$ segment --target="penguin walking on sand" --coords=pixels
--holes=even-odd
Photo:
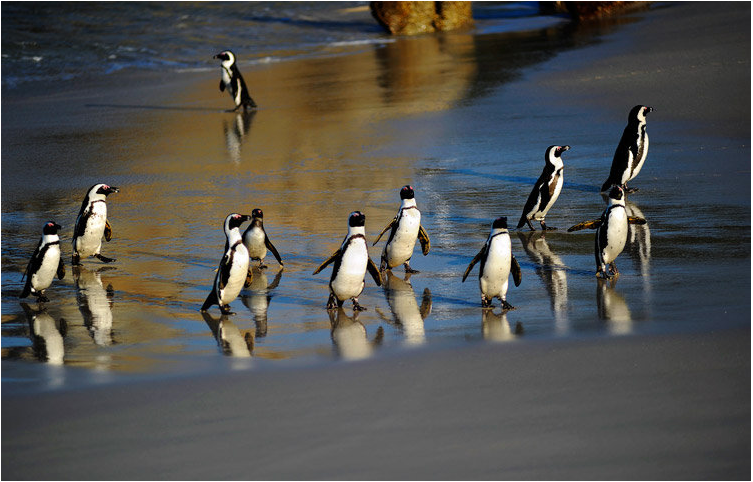
[[[223,227],[226,237],[225,252],[217,270],[212,289],[201,308],[202,312],[207,311],[212,305],[217,304],[223,314],[234,314],[230,311],[229,304],[237,297],[244,285],[248,273],[249,257],[248,251],[243,243],[239,228],[243,222],[250,220],[252,216],[232,213],[226,217]]]
[[[625,193],[621,186],[614,185],[609,193],[609,203],[599,219],[580,223],[569,228],[568,232],[576,231],[587,228],[596,229],[595,242],[595,257],[598,277],[609,278],[619,274],[614,261],[624,248],[628,237],[628,224],[646,224],[646,219],[628,216],[625,207]]]
[[[479,282],[481,294],[482,308],[492,308],[492,299],[496,297],[501,300],[503,309],[508,310],[516,308],[506,301],[506,295],[508,288],[508,278],[511,273],[516,287],[520,285],[522,277],[520,266],[511,251],[511,242],[507,225],[507,217],[496,218],[492,225],[490,235],[484,245],[465,270],[462,280],[464,282],[476,263],[480,261],[479,276]]]
[[[258,269],[264,269],[268,267],[263,264],[263,260],[266,255],[268,250],[272,253],[281,267],[285,266],[284,265],[277,250],[269,239],[263,225],[263,211],[257,208],[252,210],[251,223],[247,228],[243,234],[243,242],[249,253],[250,259],[259,261]]]
[[[53,222],[48,222],[43,227],[43,234],[30,260],[22,277],[27,279],[19,298],[24,298],[32,294],[37,297],[39,303],[48,301],[43,291],[51,285],[55,274],[61,281],[65,275],[65,267],[61,257],[60,244],[58,232],[61,226]]]
[[[564,179],[563,174],[564,165],[561,157],[562,153],[570,149],[570,146],[558,146],[554,145],[547,148],[545,155],[545,165],[542,173],[536,182],[527,200],[517,227],[518,230],[527,223],[530,229],[535,230],[530,220],[535,220],[540,222],[542,230],[554,230],[554,227],[547,227],[545,223],[545,216],[558,198],[562,189]]]
[[[421,224],[421,214],[416,204],[414,190],[409,184],[401,188],[400,195],[402,203],[397,214],[389,224],[382,231],[372,245],[376,245],[386,231],[391,229],[388,239],[381,256],[380,271],[393,268],[403,264],[406,273],[418,273],[419,271],[412,269],[408,263],[412,256],[416,240],[420,241],[423,255],[426,256],[430,250],[430,241],[428,235]]]
[[[236,64],[236,59],[234,54],[230,50],[226,50],[212,57],[221,60],[222,72],[219,87],[221,92],[227,88],[235,104],[235,108],[229,111],[233,112],[242,107],[245,112],[248,109],[255,109],[257,106],[250,94],[243,78]]]
[[[627,183],[638,175],[646,159],[649,146],[649,139],[646,130],[646,116],[654,109],[648,106],[638,105],[632,108],[628,116],[628,121],[614,155],[609,177],[601,187],[601,192],[606,192],[614,185],[618,185],[627,193],[636,192],[637,188],[628,188]]]
[[[365,276],[367,269],[378,287],[382,285],[382,278],[379,270],[369,256],[365,233],[365,215],[357,210],[349,214],[347,234],[339,249],[320,265],[313,273],[315,275],[321,271],[328,265],[334,262],[332,273],[329,284],[330,294],[327,305],[327,309],[341,308],[345,300],[352,299],[354,311],[363,311],[367,309],[358,304],[358,297],[361,293],[365,285]]]
[[[106,257],[100,254],[103,235],[108,243],[112,237],[112,230],[107,217],[107,208],[106,199],[109,194],[119,192],[118,188],[99,183],[89,189],[83,201],[76,221],[72,243],[72,265],[79,265],[82,257],[93,256],[108,264],[116,259]]]

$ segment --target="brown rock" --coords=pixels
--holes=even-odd
[[[434,2],[428,1],[371,1],[370,6],[372,15],[382,27],[392,34],[399,35],[412,35],[431,32],[452,30],[473,27],[471,2],[459,1]]]

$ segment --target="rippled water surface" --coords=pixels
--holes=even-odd
[[[112,78],[106,85],[87,84],[56,95],[34,95],[22,89],[4,90],[2,133],[2,348],[4,380],[22,383],[39,378],[65,386],[66,371],[27,371],[35,361],[83,367],[94,379],[124,373],[175,373],[226,358],[232,367],[255,367],[343,358],[356,359],[421,346],[443,346],[484,340],[507,341],[542,337],[605,336],[746,325],[750,316],[750,148],[748,135],[695,137],[696,127],[666,122],[659,104],[649,118],[650,154],[627,206],[649,222],[632,230],[628,248],[616,261],[622,275],[614,282],[601,282],[594,277],[593,232],[566,233],[564,228],[599,215],[606,204],[598,193],[633,99],[617,117],[588,105],[549,104],[537,87],[535,72],[561,53],[597,45],[620,25],[575,28],[557,25],[515,34],[493,31],[377,42],[335,55],[313,56],[279,63],[247,65],[244,71],[260,109],[248,115],[223,112],[231,100],[217,91],[218,72],[194,72],[179,80],[162,72]],[[410,264],[421,272],[406,279],[401,267],[394,270],[380,289],[368,278],[360,301],[368,310],[356,316],[350,309],[327,313],[329,269],[315,276],[311,274],[341,243],[351,210],[365,212],[367,237],[372,242],[399,209],[399,188],[412,183],[433,248],[426,258],[417,249]],[[515,224],[550,143],[574,146],[565,155],[565,189],[546,220],[559,231],[512,232],[513,251],[523,270],[523,283],[507,293],[517,311],[481,311],[475,270],[464,284],[460,276],[486,239],[492,218],[505,214]],[[234,315],[221,318],[215,306],[206,316],[198,311],[209,290],[225,242],[221,222],[229,212],[249,213],[262,207],[267,233],[284,259],[284,271],[269,254],[265,271],[256,270],[253,282],[232,305]],[[76,271],[70,268],[70,240],[78,209],[88,187],[99,181],[121,188],[107,200],[113,240],[103,244],[103,254],[118,259],[108,266],[92,258]],[[67,275],[48,290],[49,303],[19,302],[21,276],[45,221],[60,223]],[[302,29],[325,22],[298,12],[292,21],[282,12],[239,15],[215,6],[232,20],[225,35],[236,38],[232,22],[283,23]],[[342,36],[384,38],[352,19]],[[18,81],[5,78],[6,13],[3,3],[3,88]],[[370,251],[377,264],[384,240]],[[185,22],[199,22],[187,6]],[[158,19],[160,6],[144,6]]]

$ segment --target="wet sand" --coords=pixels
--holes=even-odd
[[[253,73],[262,109],[251,119],[227,116],[218,130],[215,75],[189,74],[156,90],[139,82],[54,94],[47,102],[29,99],[3,99],[4,155],[10,151],[34,171],[59,155],[68,161],[52,168],[61,174],[34,202],[46,217],[81,202],[72,183],[90,183],[87,173],[74,173],[78,160],[92,153],[109,160],[107,168],[117,184],[139,179],[112,204],[113,217],[131,221],[115,228],[122,262],[115,271],[97,273],[92,263],[76,283],[94,283],[85,291],[71,282],[53,293],[52,317],[76,320],[80,304],[103,308],[116,323],[110,330],[91,321],[68,329],[67,362],[97,369],[156,372],[169,357],[148,355],[167,343],[175,356],[215,350],[218,320],[203,320],[197,315],[221,239],[206,232],[250,193],[281,232],[300,234],[276,245],[287,259],[281,286],[301,286],[300,292],[273,297],[270,333],[289,329],[280,318],[295,318],[331,351],[335,337],[322,307],[326,299],[326,276],[311,281],[312,266],[329,254],[342,237],[343,222],[352,206],[369,205],[368,215],[377,225],[395,214],[394,190],[417,176],[436,185],[459,183],[455,205],[438,196],[424,201],[430,207],[436,256],[416,259],[415,265],[428,274],[412,278],[417,294],[426,284],[434,294],[433,324],[452,332],[458,312],[480,324],[476,286],[453,284],[485,235],[495,199],[506,187],[479,189],[462,176],[497,175],[496,168],[483,166],[483,154],[516,143],[521,152],[537,152],[554,124],[545,113],[521,118],[527,136],[505,123],[531,107],[552,106],[552,117],[565,119],[560,136],[586,148],[574,152],[567,177],[575,193],[600,183],[604,169],[587,162],[599,143],[573,127],[577,120],[623,129],[625,97],[666,106],[669,98],[688,109],[668,110],[669,119],[649,125],[652,139],[673,139],[664,152],[687,152],[694,180],[709,167],[700,167],[697,149],[682,146],[702,131],[707,150],[728,152],[729,170],[710,169],[714,182],[696,199],[681,196],[675,203],[660,181],[675,175],[658,161],[640,177],[654,238],[650,277],[624,259],[624,273],[615,288],[596,286],[602,322],[609,334],[632,333],[635,325],[667,320],[688,325],[681,333],[524,340],[518,343],[447,346],[391,353],[351,364],[319,362],[304,368],[228,371],[225,368],[82,388],[63,382],[61,391],[24,394],[3,392],[3,477],[9,479],[746,479],[750,477],[750,38],[746,55],[739,56],[738,30],[725,27],[751,17],[745,3],[708,25],[698,3],[651,12],[643,21],[626,21],[608,41],[518,66],[502,93],[476,105],[471,100],[499,88],[499,81],[473,63],[447,63],[451,59],[493,53],[458,37],[440,44],[432,38],[380,48],[377,59],[390,68],[376,75],[370,52],[260,68]],[[516,294],[521,308],[493,325],[502,328],[521,320],[532,334],[565,316],[565,332],[596,318],[590,242],[560,234],[546,237],[570,268],[564,309],[555,288],[537,290],[535,282]],[[21,269],[24,240],[34,237],[23,214],[10,215],[6,199],[19,203],[29,175],[3,169],[3,299],[7,283],[18,283],[8,266]],[[601,209],[596,202],[562,199],[556,223],[577,222]],[[256,328],[258,356],[289,358],[299,347],[265,345],[258,324],[234,317],[238,333]],[[494,146],[457,134],[460,120],[489,116]],[[443,172],[455,142],[480,157],[476,172]],[[378,322],[376,287],[368,286],[369,311],[361,319],[372,339]],[[32,124],[46,141],[21,157]],[[49,103],[72,112],[64,126],[45,113]],[[256,177],[246,178],[243,152],[254,146]],[[134,350],[147,367],[130,366],[129,341],[151,339]],[[415,145],[442,144],[421,166]],[[400,76],[400,64],[420,62],[420,78]],[[687,203],[708,209],[678,217],[667,211]],[[717,51],[709,65],[706,48],[710,39],[736,47]],[[379,177],[363,167],[364,158],[382,163]],[[615,73],[642,69],[638,85]],[[519,166],[504,173],[531,178],[530,166]],[[690,235],[683,228],[699,216],[704,221]],[[712,213],[721,209],[733,215],[717,224]],[[189,341],[172,346],[168,340],[189,332]],[[392,99],[379,98],[379,85],[389,85]],[[164,189],[171,204],[149,201]],[[75,150],[60,140],[74,136],[82,140]],[[138,223],[145,206],[156,223]],[[330,112],[322,109],[328,102],[350,100]],[[107,284],[117,287],[114,304],[107,300]],[[698,94],[699,79],[716,86]],[[523,262],[531,280],[536,261]],[[204,208],[196,210],[192,202],[205,198]]]

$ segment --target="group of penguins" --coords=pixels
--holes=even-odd
[[[402,265],[407,275],[416,271],[408,265],[418,240],[424,256],[429,253],[431,245],[428,234],[421,224],[421,214],[417,206],[413,186],[407,185],[400,190],[401,205],[397,214],[378,236],[373,245],[389,230],[389,236],[382,252],[379,268],[370,258],[365,233],[365,215],[358,210],[349,214],[347,233],[339,248],[312,273],[316,275],[332,263],[327,310],[341,308],[345,301],[351,300],[354,311],[366,310],[357,301],[365,286],[365,278],[367,271],[378,286],[382,286],[382,273]],[[635,191],[626,184],[637,176],[646,160],[649,143],[646,127],[646,115],[654,109],[639,104],[631,109],[625,129],[615,152],[609,176],[601,188],[602,193],[608,193],[608,205],[599,219],[583,222],[569,228],[568,232],[584,229],[595,229],[595,254],[597,277],[609,278],[619,274],[614,262],[624,248],[628,237],[628,224],[646,224],[646,219],[628,216],[625,208],[626,194]],[[259,268],[265,268],[263,261],[269,250],[283,268],[282,259],[264,230],[262,209],[254,209],[251,215],[232,213],[227,216],[223,224],[226,240],[223,257],[217,270],[212,288],[200,310],[205,313],[212,305],[218,305],[222,314],[231,314],[230,307],[252,275],[251,261],[259,261]],[[486,242],[467,267],[462,278],[463,283],[475,265],[479,263],[479,283],[482,307],[490,308],[494,298],[499,298],[504,310],[515,309],[506,299],[509,276],[518,287],[522,278],[519,264],[512,254],[507,217],[494,219]],[[102,238],[110,242],[112,232],[107,217],[107,195],[118,192],[118,188],[101,183],[91,187],[84,198],[75,224],[72,242],[72,265],[79,265],[82,258],[93,256],[106,263],[116,261],[101,254]],[[560,156],[571,147],[554,145],[546,148],[545,165],[528,198],[517,226],[535,229],[531,221],[538,221],[544,231],[556,229],[545,224],[545,217],[559,196],[563,185],[563,162]],[[44,294],[56,275],[61,280],[65,274],[58,232],[62,227],[54,222],[47,222],[43,227],[42,237],[22,277],[27,279],[20,297],[36,296],[40,302],[48,301]],[[234,110],[257,108],[237,67],[232,51],[224,51],[213,57],[222,60],[221,92],[227,88],[236,106]],[[248,220],[252,222],[241,235],[240,226]]]

